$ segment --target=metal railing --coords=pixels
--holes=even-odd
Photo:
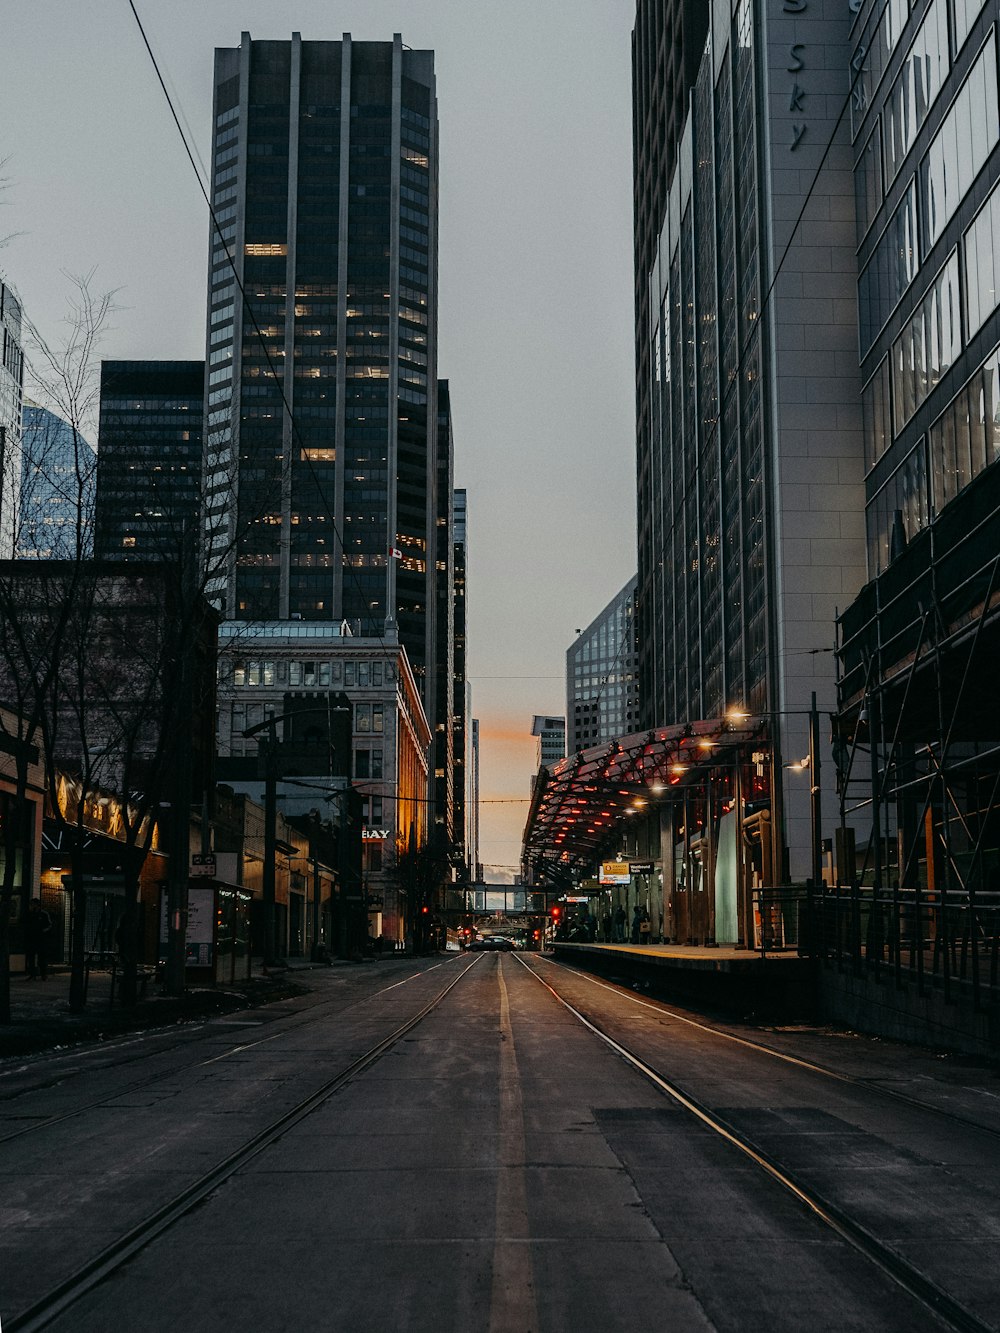
[[[752,907],[753,949],[763,957],[769,953],[795,951],[803,954],[802,944],[807,933],[805,927],[809,890],[798,886],[772,886],[754,890],[751,897]]]
[[[897,888],[876,892],[870,887],[854,885],[808,890],[798,951],[829,960],[858,974],[889,971],[899,982],[914,981],[920,989],[942,989],[947,999],[970,994],[977,1008],[1000,1000],[1000,894],[988,891],[972,895]]]

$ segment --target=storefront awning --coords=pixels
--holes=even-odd
[[[623,826],[657,805],[683,798],[688,788],[703,784],[708,773],[735,764],[751,748],[765,743],[766,719],[749,717],[736,721],[717,719],[635,733],[572,755],[539,772],[523,836],[524,854],[533,869],[535,883],[548,878],[560,884],[590,872],[606,851],[619,848]]]

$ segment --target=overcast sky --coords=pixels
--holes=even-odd
[[[482,739],[482,861],[516,868],[534,757],[532,714],[565,712],[564,655],[576,629],[586,625],[635,571],[631,220],[630,40],[634,0],[303,0],[285,6],[259,0],[135,0],[157,56],[204,160],[209,157],[213,49],[238,45],[242,29],[256,38],[338,39],[389,40],[398,31],[407,45],[436,51],[441,147],[439,373],[450,380],[456,447],[456,484],[469,490],[469,667]],[[57,338],[71,288],[67,276],[93,272],[95,290],[116,289],[118,306],[101,355],[124,358],[202,358],[207,227],[205,206],[126,0],[34,0],[4,6],[0,52],[0,153],[8,180],[0,233],[18,232],[0,256],[0,265],[44,335]]]

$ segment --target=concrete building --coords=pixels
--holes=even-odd
[[[24,363],[21,326],[22,320],[21,306],[11,289],[0,279],[0,558],[10,558],[14,553],[18,526],[21,472],[21,432],[23,397]]]
[[[21,470],[18,525],[15,540],[15,554],[17,559],[89,559],[93,554],[94,516],[97,458],[93,447],[74,425],[38,404],[26,400],[23,408]]]
[[[351,785],[361,802],[363,853],[362,873],[370,910],[370,933],[401,943],[412,928],[406,900],[392,872],[399,856],[428,842],[427,782],[431,734],[405,650],[391,630],[379,638],[354,636],[346,625],[292,620],[255,622],[225,622],[221,628],[218,741],[221,779],[259,801],[263,795],[263,778],[257,766],[258,739],[243,734],[266,720],[301,713],[301,727],[278,722],[274,731],[279,743],[300,742],[281,793],[285,812],[297,815],[324,808],[324,797]],[[253,762],[240,768],[226,761],[245,757]],[[346,719],[339,710],[346,707],[352,711]]]
[[[635,616],[635,596],[637,580],[634,576],[577,638],[566,653],[567,720],[567,753],[572,754],[582,749],[634,732],[638,726],[638,650]]]
[[[103,361],[101,368],[99,441],[95,527],[95,552],[100,559],[180,558],[183,553],[196,551],[199,542],[205,370],[202,361]]]
[[[841,115],[850,91],[851,6],[808,0],[767,8],[750,0],[714,0],[649,268],[637,270],[637,321],[649,354],[638,359],[638,437],[640,709],[644,729],[721,718],[731,709],[767,721],[767,827],[758,829],[753,875],[767,882],[806,878],[813,866],[810,782],[782,765],[806,754],[812,692],[822,713],[835,709],[834,620],[864,582],[864,469],[856,307],[857,266],[849,116]],[[646,105],[656,66],[636,65],[636,107]],[[829,823],[837,816],[831,782],[824,812]],[[637,232],[637,261],[648,252]],[[637,118],[637,135],[650,132]]]

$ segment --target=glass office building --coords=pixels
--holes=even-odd
[[[637,683],[637,644],[635,614],[635,595],[637,579],[633,577],[570,646],[566,656],[567,714],[567,753],[571,754],[636,731],[639,725]]]
[[[71,423],[40,405],[26,400],[23,408],[20,507],[15,553],[17,559],[87,559],[93,556],[96,455],[92,446]]]
[[[102,559],[179,559],[196,551],[199,541],[205,369],[203,361],[102,361],[101,371],[99,441],[95,527],[95,553]]]
[[[855,23],[852,56],[857,73],[851,98],[859,256],[859,347],[864,385],[868,569],[873,576],[886,569],[896,550],[929,525],[972,480],[1000,456],[1000,437],[993,424],[1000,418],[1000,325],[997,314],[1000,267],[1000,194],[996,150],[999,138],[996,5],[963,0],[936,0],[910,7],[902,0],[885,5],[866,4]]]
[[[1000,283],[1000,124],[997,45],[1000,8],[995,0],[867,1],[853,23],[851,125],[857,210],[859,353],[863,384],[868,582],[839,618],[841,786],[850,801],[874,792],[877,817],[866,857],[866,888],[895,896],[898,917],[914,902],[961,903],[967,939],[983,933],[974,920],[974,894],[1000,885],[1000,829],[997,825],[1000,738],[995,720],[996,661],[1000,652]],[[925,929],[943,939],[955,925],[942,909]]]
[[[390,42],[318,41],[254,41],[245,33],[238,48],[216,51],[207,353],[205,533],[215,592],[229,619],[345,620],[361,635],[379,634],[395,621],[431,715],[434,708],[427,686],[436,651],[437,465],[437,117],[433,52],[406,49],[398,35]]]

